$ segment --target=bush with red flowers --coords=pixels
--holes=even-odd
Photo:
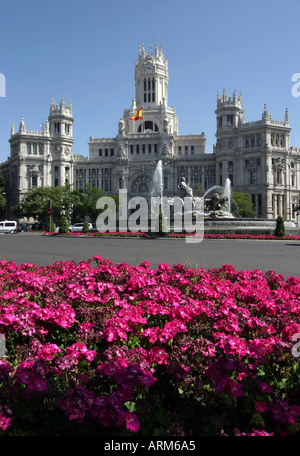
[[[98,256],[81,262],[59,262],[43,267],[27,263],[21,265],[5,261],[0,261],[0,333],[5,336],[5,356],[0,357],[0,434],[10,436],[23,435],[30,436],[107,435],[116,436],[144,435],[169,436],[300,435],[300,374],[297,342],[300,338],[300,277],[290,277],[286,279],[272,270],[264,274],[259,270],[237,271],[230,265],[210,270],[163,264],[154,270],[146,260],[137,267],[125,263],[115,264]]]

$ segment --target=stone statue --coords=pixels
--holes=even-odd
[[[228,201],[228,197],[227,196],[221,197],[220,196],[218,193],[214,193],[210,199],[206,199],[204,203],[204,209],[207,210],[216,211],[221,210],[223,206],[226,207],[228,207],[226,203]]]
[[[125,123],[123,118],[121,118],[119,122],[119,134],[123,135],[125,132]]]
[[[178,186],[178,187],[184,194],[184,196],[192,197],[193,199],[193,193],[192,188],[188,186],[184,177],[182,177],[182,181],[181,182]]]
[[[183,198],[184,197],[191,197],[192,199],[192,209],[194,212],[196,205],[192,188],[189,186],[188,186],[184,177],[183,176],[181,182],[178,186],[179,189],[181,190]]]
[[[214,193],[210,199],[205,199],[204,204],[204,211],[207,211],[204,215],[205,218],[234,218],[234,217],[229,211],[223,210],[221,209],[224,207],[228,208],[227,201],[230,201],[229,200],[228,196],[221,196],[217,193]]]

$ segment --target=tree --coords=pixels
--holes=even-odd
[[[49,218],[47,211],[51,205],[53,222],[57,225],[62,215],[64,215],[74,223],[78,221],[83,221],[86,217],[90,217],[94,222],[101,211],[102,210],[96,209],[96,204],[98,199],[104,196],[104,192],[98,188],[86,184],[84,190],[75,190],[71,191],[71,185],[67,184],[62,187],[39,187],[28,192],[23,198],[19,206],[13,207],[13,213],[19,217],[23,217],[32,218],[40,222],[49,223]],[[119,206],[118,195],[105,195],[111,197],[115,200],[117,211]]]
[[[72,222],[74,223],[79,220],[83,220],[88,217],[95,222],[98,216],[104,209],[102,210],[96,208],[96,204],[99,198],[104,196],[108,196],[114,199],[116,204],[116,210],[118,210],[119,203],[118,199],[118,195],[111,194],[111,195],[104,194],[103,190],[101,190],[97,187],[93,187],[88,184],[86,184],[83,190],[74,190],[71,195],[72,205],[73,209],[72,214]]]
[[[256,214],[252,207],[252,201],[250,195],[243,193],[237,191],[233,189],[231,192],[231,213],[236,217],[247,218],[251,218],[255,217]]]
[[[28,192],[21,201],[20,205],[13,208],[13,213],[19,217],[33,218],[40,222],[49,223],[49,217],[46,211],[51,207],[53,212],[52,217],[55,224],[57,224],[61,217],[62,213],[68,213],[68,211],[71,206],[71,194],[70,185],[66,185],[62,187],[39,187]]]

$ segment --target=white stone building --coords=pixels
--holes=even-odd
[[[163,159],[164,195],[173,196],[177,194],[179,183],[184,176],[191,187],[208,189],[215,185],[224,185],[226,178],[230,178],[233,188],[251,195],[257,217],[273,219],[282,214],[286,220],[296,220],[293,211],[300,197],[300,148],[290,147],[289,140],[290,129],[287,110],[283,122],[272,120],[265,106],[261,121],[246,122],[243,116],[242,99],[236,92],[229,98],[224,90],[222,97],[217,96],[216,121],[216,144],[210,153],[205,152],[206,140],[204,133],[197,135],[180,135],[178,131],[178,120],[174,108],[168,106],[168,62],[161,47],[156,46],[154,52],[146,53],[144,47],[140,48],[135,67],[135,95],[129,109],[125,109],[119,121],[117,136],[112,138],[90,138],[88,157],[73,153],[73,120],[71,103],[66,107],[63,101],[57,107],[52,100],[49,116],[41,131],[36,132],[26,129],[22,118],[18,132],[12,127],[9,160],[1,164],[0,169],[8,183],[8,197],[10,207],[21,201],[23,195],[31,189],[40,186],[57,186],[69,182],[76,189],[83,189],[86,182],[100,188],[106,193],[118,193],[118,189],[127,189],[129,198],[133,196],[150,197],[154,170],[159,159]],[[142,119],[130,120],[140,108],[144,109]]]
[[[60,186],[67,182],[72,183],[73,181],[74,162],[73,149],[73,126],[72,105],[65,106],[64,100],[57,107],[52,99],[50,107],[50,113],[45,123],[42,127],[40,131],[33,131],[30,126],[27,130],[22,116],[18,132],[16,131],[13,123],[11,128],[10,149],[10,156],[8,160],[0,165],[0,171],[4,176],[7,182],[7,186],[8,214],[10,214],[10,209],[21,202],[23,196],[32,189],[39,187]]]

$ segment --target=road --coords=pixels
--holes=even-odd
[[[225,264],[230,264],[238,270],[259,268],[263,271],[272,270],[282,274],[286,278],[290,276],[300,276],[300,241],[226,240],[206,240],[193,244],[187,244],[184,239],[137,239],[97,238],[44,236],[39,233],[21,233],[14,235],[0,234],[0,259],[12,260],[19,264],[28,262],[40,265],[44,265],[59,261],[73,260],[77,261],[99,255],[114,262],[125,262],[131,265],[137,265],[146,259],[150,262],[152,267],[156,268],[160,263],[167,263],[171,265],[178,263],[193,267],[201,267],[208,269],[221,266]]]

